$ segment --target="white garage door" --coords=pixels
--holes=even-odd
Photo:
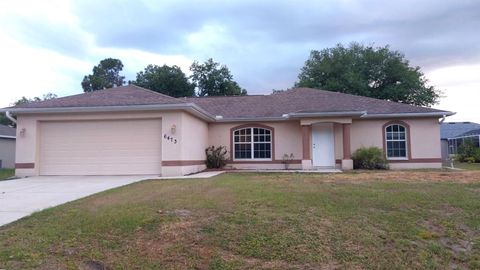
[[[41,175],[122,175],[161,174],[161,119],[150,120],[125,120],[44,122],[40,122],[40,152],[39,163]]]

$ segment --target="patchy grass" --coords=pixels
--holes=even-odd
[[[0,181],[4,180],[15,175],[15,170],[13,169],[0,169]]]
[[[458,168],[468,170],[480,170],[480,163],[464,163],[456,162],[454,165],[455,168]]]
[[[337,174],[226,174],[210,179],[146,181],[112,190],[64,205],[40,212],[0,229],[0,268],[13,269],[93,269],[104,267],[115,269],[294,269],[370,268],[393,269],[480,268],[480,172],[448,172],[440,171],[390,172],[386,171]]]

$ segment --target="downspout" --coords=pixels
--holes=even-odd
[[[443,116],[439,123],[441,124],[445,121],[446,117],[446,115],[443,115]]]
[[[11,115],[9,111],[6,111],[5,113],[6,117],[16,125],[17,123],[16,119]]]

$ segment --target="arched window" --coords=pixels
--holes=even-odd
[[[387,158],[392,159],[403,159],[407,158],[407,136],[406,127],[400,124],[392,124],[385,127],[386,150],[386,154]]]
[[[272,131],[268,129],[264,128],[256,127],[247,127],[235,130],[233,134],[234,152],[234,159],[237,160],[272,160]]]

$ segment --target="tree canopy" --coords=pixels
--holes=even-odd
[[[427,80],[419,67],[411,67],[402,53],[390,50],[389,46],[381,47],[366,46],[358,43],[353,43],[346,47],[340,44],[332,48],[327,48],[320,51],[315,50],[311,51],[310,56],[298,76],[298,81],[294,86],[299,87],[309,87],[376,98],[422,106],[430,106],[436,104],[440,96],[440,92],[432,86],[427,85]]]
[[[89,75],[84,76],[83,80],[81,84],[84,92],[89,92],[104,89],[125,85],[125,77],[120,75],[120,73],[123,69],[123,65],[121,60],[112,58],[107,58],[101,61],[100,61],[99,65],[95,66],[92,71],[93,73]]]
[[[247,91],[239,86],[237,82],[233,80],[233,76],[225,65],[221,65],[210,58],[202,64],[196,61],[191,65],[190,69],[193,73],[190,78],[196,86],[198,96],[221,96],[242,95],[246,95]]]
[[[144,71],[137,72],[136,80],[128,82],[148,89],[174,97],[178,97],[195,96],[195,86],[191,83],[189,81],[187,77],[178,66],[175,65],[170,67],[166,65],[161,66],[153,65],[148,65]]]
[[[13,103],[12,105],[16,106],[18,105],[25,104],[33,102],[43,101],[57,98],[58,97],[56,94],[49,92],[40,97],[38,97],[28,98],[24,96]]]

